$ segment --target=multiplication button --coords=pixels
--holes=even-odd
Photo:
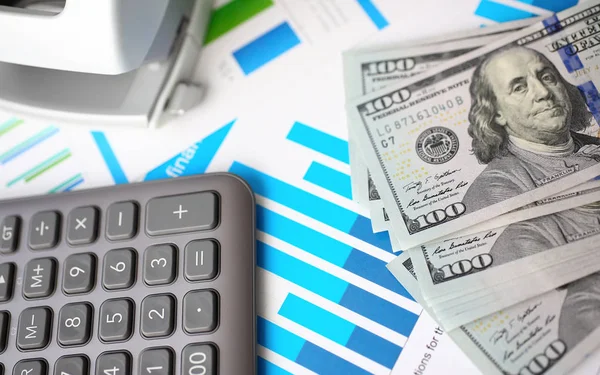
[[[97,233],[98,209],[92,206],[88,206],[84,207],[78,207],[69,213],[67,227],[67,241],[72,245],[88,244],[94,242],[97,237]]]

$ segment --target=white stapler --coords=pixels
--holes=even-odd
[[[114,125],[121,126],[157,127],[183,114],[201,102],[203,91],[202,86],[192,80],[212,10],[213,0],[0,0],[0,109],[24,118],[48,121],[60,124],[88,124],[96,126]]]

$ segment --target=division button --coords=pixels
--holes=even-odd
[[[209,192],[187,194],[156,198],[151,199],[147,204],[146,221],[146,231],[153,236],[162,235],[195,231],[208,230],[215,228],[218,222],[218,200],[216,194]]]
[[[55,247],[58,241],[60,226],[60,217],[58,213],[53,211],[47,211],[35,214],[32,219],[30,224],[29,239],[29,247],[34,250],[40,250]]]

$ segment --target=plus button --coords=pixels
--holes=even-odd
[[[177,211],[173,211],[173,214],[178,215],[180,220],[182,218],[182,214],[188,212],[188,210],[183,210],[183,208],[181,204],[179,206],[179,210]]]

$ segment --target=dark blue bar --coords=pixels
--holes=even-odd
[[[84,181],[83,177],[82,177],[63,189],[63,192],[67,192],[72,190],[77,186],[84,182]]]
[[[536,16],[535,14],[511,7],[507,5],[489,0],[482,0],[475,12],[476,15],[498,22],[506,22],[529,18]]]
[[[287,22],[286,21],[259,37],[253,41],[234,52],[233,56],[236,60],[244,73],[247,75],[252,73],[266,64],[280,56],[292,48],[300,44],[300,40],[296,34]]]
[[[258,375],[294,375],[289,372],[270,362],[261,357],[257,357],[257,365]]]
[[[287,139],[320,153],[328,156],[344,163],[349,164],[349,156],[348,143],[344,140],[306,125],[299,122],[295,122],[287,136]]]
[[[518,0],[518,1],[535,6],[541,8],[554,12],[559,12],[564,10],[570,7],[577,5],[578,0]]]
[[[381,249],[385,250],[389,252],[393,252],[389,236],[386,232],[374,233],[372,229],[371,221],[367,218],[357,214],[357,218],[352,227],[348,233],[353,236],[373,245]]]
[[[323,297],[335,303],[339,303],[348,287],[348,283],[326,272],[278,250],[260,241],[257,241],[257,265],[262,268],[279,276],[297,285]]]
[[[346,347],[390,369],[393,368],[402,350],[401,347],[378,336],[360,327],[356,327],[349,339],[346,345]]]
[[[386,267],[386,262],[380,260],[356,249],[353,249],[343,267],[347,270],[365,278],[379,285],[414,301],[414,299],[404,288]]]
[[[296,361],[298,356],[306,342],[304,339],[257,315],[257,340],[258,344],[292,361]]]
[[[369,375],[370,373],[339,357],[309,342],[306,342],[299,354],[296,362],[302,366],[318,374],[337,375]]]
[[[383,15],[377,8],[374,4],[372,0],[357,0],[359,4],[378,29],[380,30],[384,28],[389,24]]]
[[[257,229],[288,243],[323,259],[339,267],[343,267],[353,249],[349,246],[337,241],[332,238],[292,220],[259,205],[256,206]]]
[[[350,283],[340,302],[341,305],[380,324],[393,330],[407,337],[409,336],[416,323],[419,316],[415,314],[353,285]]]

